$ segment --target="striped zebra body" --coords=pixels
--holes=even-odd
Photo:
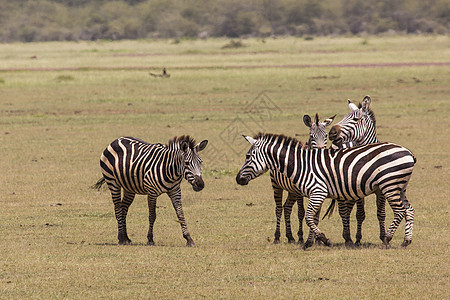
[[[187,227],[182,207],[180,183],[184,177],[193,187],[194,191],[199,191],[203,189],[204,185],[201,175],[201,160],[197,153],[206,147],[207,141],[194,145],[194,140],[188,136],[181,136],[169,141],[169,145],[157,144],[151,144],[132,137],[122,137],[112,142],[103,152],[100,159],[100,164],[103,176],[94,187],[99,188],[106,182],[111,193],[116,217],[118,224],[118,234],[119,244],[130,244],[132,240],[128,238],[126,227],[126,218],[128,210],[136,195],[148,195],[149,219],[148,244],[154,245],[153,236],[153,227],[156,217],[156,198],[165,192],[170,197],[182,229],[183,236],[187,241],[187,246],[193,246],[194,244]]]
[[[276,217],[276,229],[274,239],[274,243],[279,243],[281,234],[280,235],[281,216],[284,210],[286,234],[289,243],[296,243],[292,233],[290,221],[291,212],[294,204],[297,203],[298,207],[298,216],[299,228],[297,233],[298,237],[298,241],[300,244],[304,244],[303,233],[303,221],[305,213],[303,202],[303,195],[290,179],[281,173],[271,171],[270,175],[276,207],[275,211]],[[332,123],[335,116],[330,117],[322,122],[319,122],[319,117],[317,113],[313,121],[309,115],[304,115],[303,120],[305,125],[310,128],[309,139],[308,143],[303,147],[314,148],[322,148],[326,147],[327,141],[327,136],[326,127]],[[282,205],[283,191],[287,191],[288,195],[284,205]],[[315,223],[318,225],[320,210],[315,217]],[[308,239],[314,239],[313,234],[311,230]]]
[[[406,198],[405,191],[415,163],[415,159],[409,150],[401,146],[389,143],[372,144],[335,151],[327,149],[302,149],[300,142],[295,139],[280,135],[260,134],[254,138],[245,137],[253,145],[247,154],[246,159],[236,178],[238,184],[244,185],[268,170],[277,171],[289,177],[304,195],[308,195],[309,201],[305,217],[307,225],[313,230],[315,236],[327,245],[332,244],[314,222],[314,217],[326,197],[342,201],[355,201],[373,193],[380,192],[387,200],[394,212],[394,219],[383,241],[387,248],[391,239],[403,217],[406,216],[405,238],[402,245],[406,247],[411,243],[414,211]],[[308,240],[305,244],[305,248],[312,246],[312,241]]]
[[[329,134],[330,140],[333,140],[332,148],[337,149],[357,146],[358,145],[365,145],[373,143],[380,143],[377,137],[376,130],[376,120],[374,112],[370,108],[371,99],[370,96],[365,96],[362,102],[357,106],[348,100],[350,111],[342,120],[331,128]],[[386,201],[381,193],[376,193],[377,201],[377,217],[379,222],[380,234],[380,238],[383,242],[386,233],[385,226],[385,217],[386,219],[385,205]],[[364,205],[364,198],[356,203],[363,208],[358,210],[356,215],[358,222],[358,228],[356,236],[356,244],[359,244],[362,237],[361,228],[362,222],[365,218]],[[346,201],[343,214],[349,215],[344,219],[349,220],[351,212],[355,202],[351,201]],[[348,226],[344,223],[344,227],[349,229],[344,231],[343,235],[346,240],[346,244],[351,244],[350,231]]]

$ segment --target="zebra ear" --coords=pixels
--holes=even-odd
[[[365,111],[369,110],[370,102],[371,104],[371,99],[369,95],[366,95],[363,100],[361,104],[362,104],[362,110]]]
[[[311,118],[309,115],[304,115],[303,118],[304,123],[307,127],[311,127],[312,123]]]
[[[186,141],[182,141],[180,145],[180,149],[184,152],[186,152],[189,146],[188,142]]]
[[[333,116],[329,118],[324,120],[326,121],[322,122],[324,123],[325,127],[329,126],[333,121],[336,116],[336,115]]]
[[[256,140],[249,136],[245,136],[243,135],[244,138],[252,145],[254,145],[256,142]]]
[[[358,108],[355,104],[350,101],[350,99],[348,99],[349,107],[351,111],[359,110],[358,109]]]
[[[199,152],[205,149],[208,143],[208,140],[203,140],[203,141],[196,145],[195,148],[197,152]]]

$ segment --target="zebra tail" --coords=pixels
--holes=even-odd
[[[100,190],[103,184],[106,182],[104,177],[100,178],[97,182],[98,183],[96,183],[89,188],[94,189]]]
[[[334,200],[333,198],[332,200],[329,207],[328,208],[322,219],[323,220],[328,214],[328,218],[330,218],[332,216],[336,202],[335,198]]]

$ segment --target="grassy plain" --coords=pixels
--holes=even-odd
[[[310,40],[287,38],[243,41],[245,48],[221,49],[228,41],[223,39],[174,42],[170,40],[148,41],[0,44],[0,143],[1,147],[0,292],[0,299],[82,299],[148,298],[153,299],[233,299],[246,297],[253,299],[326,299],[393,298],[442,299],[449,297],[449,185],[450,39],[444,36],[417,36],[411,37],[324,38]],[[405,223],[400,225],[389,250],[380,249],[374,197],[367,197],[362,249],[346,249],[343,245],[341,221],[337,214],[321,222],[320,227],[335,244],[332,248],[316,246],[304,252],[284,239],[280,245],[271,244],[275,227],[274,206],[269,177],[265,175],[244,187],[236,185],[234,178],[243,161],[248,145],[239,135],[262,131],[292,135],[306,141],[308,132],[302,121],[303,114],[337,115],[337,121],[348,111],[346,98],[359,101],[367,94],[371,95],[380,140],[396,142],[412,150],[419,159],[407,192],[416,213],[413,243],[406,249],[400,249]],[[148,215],[146,197],[138,196],[130,209],[127,226],[133,246],[117,246],[116,224],[109,192],[88,189],[100,176],[99,155],[112,140],[123,135],[138,137],[150,142],[166,142],[171,137],[188,133],[198,140],[207,139],[211,142],[203,154],[205,189],[196,194],[187,183],[183,183],[183,207],[196,248],[187,248],[168,196],[159,197],[155,230],[155,247],[145,247]],[[164,66],[172,76],[168,79],[152,78],[148,72],[159,72]],[[292,218],[295,232],[297,228],[295,207]],[[387,207],[388,223],[392,221],[392,211]],[[353,235],[356,222],[352,215]]]

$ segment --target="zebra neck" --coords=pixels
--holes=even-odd
[[[178,149],[169,149],[168,157],[167,161],[168,165],[167,167],[172,171],[168,172],[174,176],[170,179],[174,181],[175,181],[180,179],[184,174],[185,169],[184,160],[184,155],[182,151]]]
[[[380,143],[380,142],[377,137],[376,135],[370,135],[365,138],[361,144],[362,145],[370,144],[375,143]]]

